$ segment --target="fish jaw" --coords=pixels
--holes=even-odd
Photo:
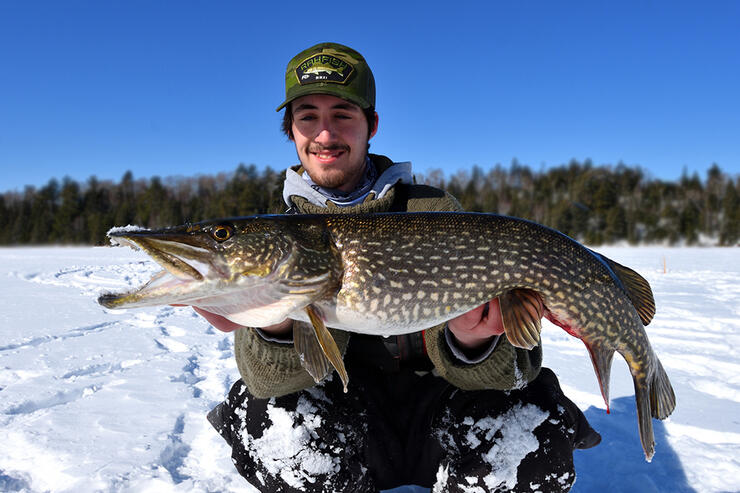
[[[127,229],[108,233],[112,241],[119,245],[141,249],[164,268],[142,287],[129,292],[104,294],[97,301],[107,308],[131,308],[175,303],[196,306],[225,317],[236,323],[258,327],[280,322],[315,299],[322,297],[337,284],[342,269],[333,249],[320,229],[312,228],[299,230],[297,240],[290,231],[285,231],[279,222],[248,217],[189,225],[155,231]],[[224,238],[218,235],[226,229],[228,233]]]
[[[108,232],[113,244],[143,250],[164,269],[153,276],[149,281],[139,288],[121,293],[107,293],[100,296],[97,301],[106,308],[129,308],[160,305],[171,303],[184,303],[189,300],[223,292],[227,286],[225,282],[232,277],[231,273],[219,252],[200,235],[194,235],[180,228],[161,230],[125,230]]]

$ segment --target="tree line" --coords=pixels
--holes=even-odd
[[[740,178],[724,172],[714,163],[703,177],[685,172],[676,182],[653,179],[639,167],[594,165],[588,160],[537,171],[514,160],[509,167],[497,165],[486,170],[477,166],[448,177],[439,169],[417,176],[417,181],[445,189],[455,196],[467,211],[495,212],[529,219],[549,226],[590,245],[627,241],[631,244],[653,243],[738,245],[740,241]],[[130,171],[118,182],[100,181],[93,176],[81,184],[67,177],[60,181],[53,179],[40,188],[28,186],[23,192],[0,193],[0,245],[43,244],[107,244],[105,234],[111,227],[131,224],[153,228],[222,217],[283,212],[282,189],[283,173],[241,164],[234,172],[183,178],[134,178]]]

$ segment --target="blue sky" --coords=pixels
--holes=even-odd
[[[91,175],[117,181],[129,169],[136,178],[233,171],[240,162],[282,169],[298,161],[293,147],[279,131],[285,65],[294,54],[319,41],[337,41],[351,46],[364,54],[375,73],[380,127],[371,149],[398,161],[411,160],[418,172],[440,167],[448,176],[460,169],[510,163],[513,158],[536,169],[589,158],[596,163],[639,165],[658,178],[677,179],[684,168],[702,174],[715,161],[725,172],[740,173],[740,1],[554,2],[550,1],[466,2],[346,2],[66,1],[0,0],[0,192],[45,184],[52,177],[86,181]]]

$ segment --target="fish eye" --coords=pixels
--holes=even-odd
[[[211,234],[216,241],[222,242],[230,238],[233,234],[233,227],[227,224],[219,224],[212,228]]]

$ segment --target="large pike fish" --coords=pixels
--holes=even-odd
[[[340,354],[326,326],[348,331],[387,336],[419,331],[455,317],[499,296],[506,335],[514,346],[530,349],[537,344],[543,315],[586,344],[608,409],[611,361],[616,350],[626,359],[633,377],[641,442],[648,461],[655,451],[651,417],[665,419],[675,407],[675,396],[665,371],[651,347],[644,328],[656,313],[649,283],[637,273],[589,249],[560,232],[526,220],[492,214],[449,212],[423,213],[388,213],[353,215],[272,215],[225,219],[156,230],[114,229],[108,234],[114,242],[141,248],[164,268],[141,288],[127,293],[101,295],[99,303],[108,308],[131,308],[175,303],[196,306],[246,326],[261,327],[294,318],[294,341],[305,367],[317,382],[336,367],[346,387],[347,377]]]

